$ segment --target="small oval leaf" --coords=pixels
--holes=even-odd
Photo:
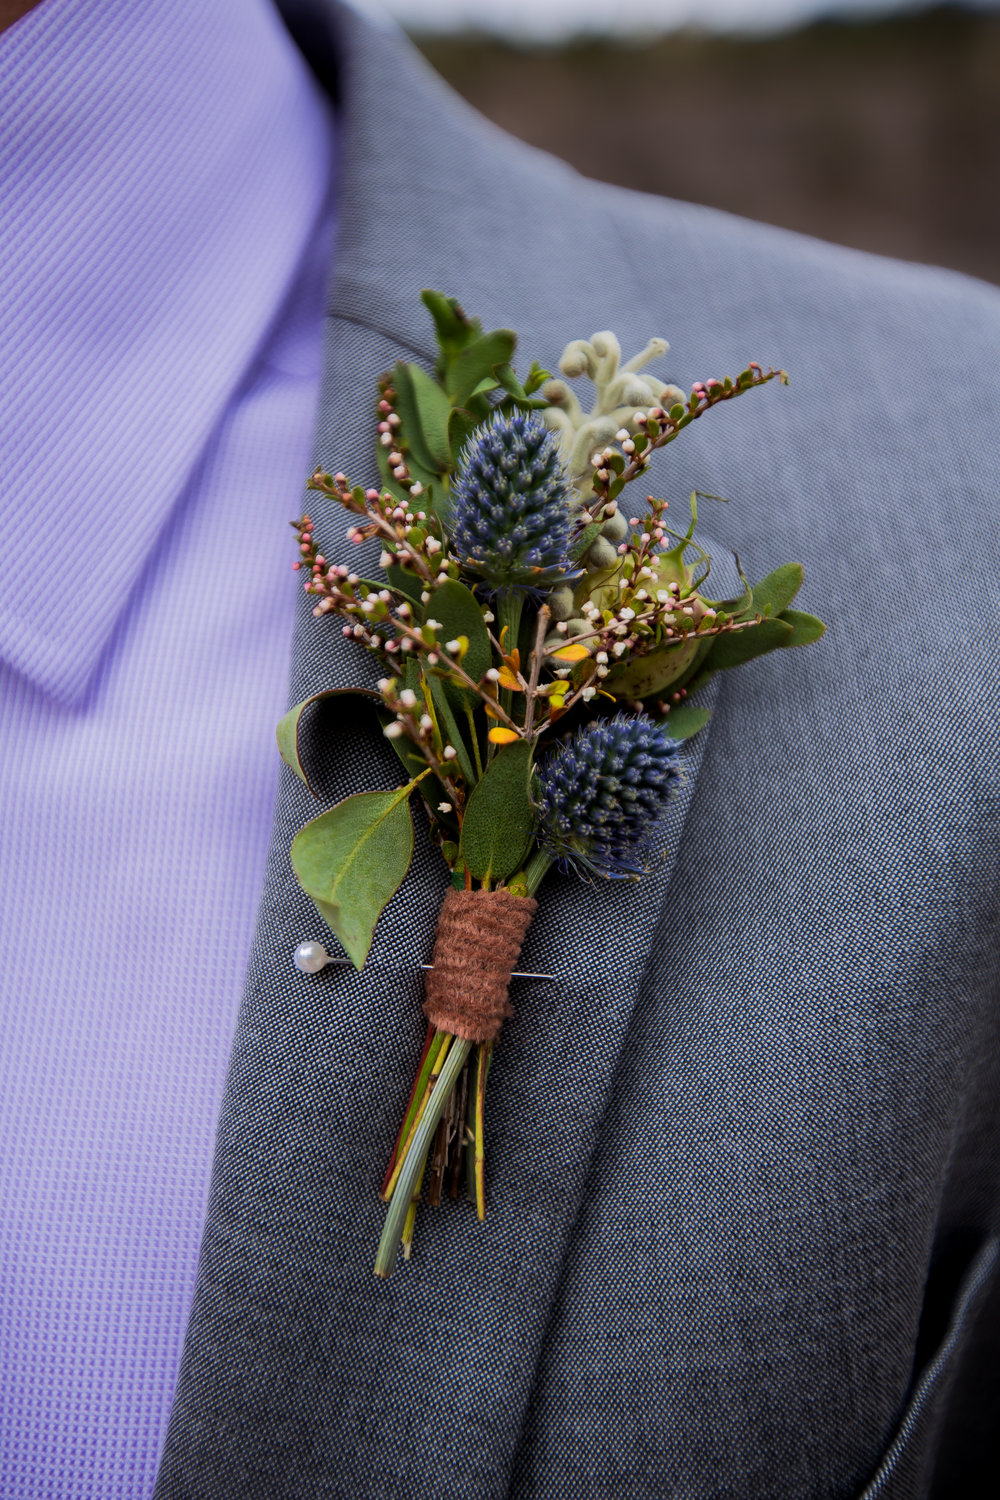
[[[536,817],[529,795],[533,746],[522,740],[499,750],[469,798],[463,822],[460,848],[462,856],[473,878],[483,883],[500,881],[519,869],[530,848]]]
[[[786,647],[793,647],[812,643],[820,639],[826,633],[826,626],[819,618],[806,612],[786,608],[779,618],[792,627],[792,636],[782,643]]]
[[[803,566],[798,563],[788,563],[776,569],[753,587],[752,612],[777,618],[789,606],[801,587],[803,579]]]
[[[671,710],[668,716],[660,720],[658,726],[672,739],[682,741],[692,737],[705,727],[711,717],[711,710],[691,704],[684,704]]]

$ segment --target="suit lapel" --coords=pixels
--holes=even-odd
[[[287,846],[317,807],[290,774],[283,782],[258,930],[221,1119],[200,1276],[157,1495],[502,1495],[564,1258],[585,1194],[591,1158],[666,899],[670,872],[696,785],[700,748],[695,740],[682,788],[662,821],[662,873],[637,885],[549,877],[524,955],[525,967],[557,975],[555,986],[521,984],[496,1054],[487,1097],[488,1214],[481,1225],[467,1203],[421,1211],[412,1262],[380,1284],[371,1271],[384,1211],[376,1192],[416,1062],[422,1030],[418,964],[427,958],[445,879],[443,864],[419,833],[411,875],[379,925],[366,969],[300,976],[290,954],[302,938],[326,935],[290,873]],[[654,329],[638,316],[615,248],[595,235],[588,193],[568,169],[512,145],[459,105],[392,34],[375,31],[349,11],[329,11],[342,61],[342,175],[337,256],[327,326],[327,366],[315,460],[371,482],[373,381],[400,356],[430,354],[418,290],[427,284],[458,295],[471,312],[522,331],[521,359],[553,363],[567,340],[606,323],[640,346]],[[314,620],[304,599],[297,631],[291,702],[321,687],[370,681],[370,663],[328,622]],[[380,737],[354,726],[329,751],[330,798],[399,782],[394,759]],[[356,561],[340,515],[311,506],[327,558]]]

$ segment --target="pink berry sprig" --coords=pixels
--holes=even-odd
[[[645,412],[637,411],[634,418],[637,433],[622,440],[618,448],[610,446],[594,456],[595,473],[593,479],[595,499],[590,508],[595,514],[600,503],[614,500],[628,483],[647,468],[651,454],[676,438],[683,429],[715,405],[775,379],[788,385],[788,377],[785,371],[771,368],[765,371],[757,362],[752,362],[734,379],[727,376],[721,381],[713,379],[695,383],[686,402],[679,402],[667,409],[655,405]]]

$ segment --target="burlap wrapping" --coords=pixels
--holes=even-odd
[[[462,891],[451,888],[447,892],[440,912],[432,960],[433,968],[425,975],[425,1013],[436,1028],[472,1041],[491,1041],[498,1035],[504,1018],[511,1013],[507,986],[538,903],[532,898],[516,897],[506,890]]]

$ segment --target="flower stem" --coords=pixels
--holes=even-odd
[[[545,849],[538,849],[530,858],[524,870],[525,894],[533,897],[553,862],[552,856]]]
[[[415,1099],[407,1117],[410,1123],[401,1148],[397,1151],[395,1164],[382,1191],[382,1197],[386,1202],[391,1198],[414,1140],[417,1126],[422,1118],[438,1077],[442,1071],[449,1046],[453,1039],[449,1033],[438,1032],[432,1042],[430,1051],[424,1061],[424,1068],[428,1069],[426,1086],[415,1093]]]
[[[505,655],[509,656],[517,650],[519,631],[524,599],[522,592],[517,589],[507,589],[500,593],[497,602],[497,615],[498,631]],[[507,688],[500,688],[498,695],[499,706],[509,715],[512,711],[513,691]]]
[[[439,1121],[473,1043],[456,1037],[450,1042],[444,1064],[429,1093],[415,1130],[399,1168],[379,1246],[374,1270],[377,1276],[386,1277],[391,1273],[415,1189],[423,1172],[426,1156]]]
[[[441,1046],[441,1037],[433,1025],[429,1025],[423,1050],[404,1118],[380,1190],[381,1196],[388,1202],[389,1187],[397,1161],[406,1141],[427,1086],[427,1082]]]
[[[486,1079],[491,1048],[489,1044],[481,1043],[478,1050],[475,1101],[475,1195],[478,1219],[485,1219],[485,1186],[484,1169],[485,1153],[484,1130],[484,1100]]]

